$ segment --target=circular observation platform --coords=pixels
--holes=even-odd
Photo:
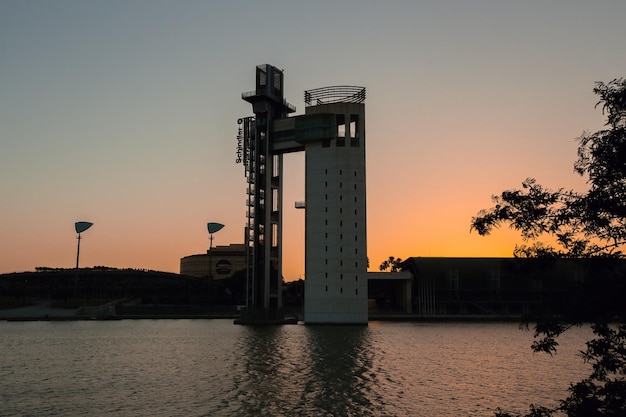
[[[325,104],[342,103],[362,103],[365,101],[366,91],[365,87],[351,86],[330,86],[304,91],[304,101],[306,106],[313,106]]]

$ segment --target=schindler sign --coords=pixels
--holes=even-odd
[[[243,163],[247,176],[247,172],[250,162],[252,149],[254,148],[252,141],[254,121],[255,117],[245,117],[237,120],[238,125],[236,155],[235,163]]]
[[[243,127],[244,119],[239,119],[237,120],[238,126],[237,141],[236,156],[236,163],[242,163],[243,159],[243,146],[244,136]]]

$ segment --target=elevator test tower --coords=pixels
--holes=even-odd
[[[365,88],[352,86],[333,86],[304,91],[305,115],[289,117],[296,109],[284,99],[284,71],[269,65],[261,65],[256,67],[256,90],[242,94],[242,98],[252,104],[254,116],[238,119],[237,162],[243,163],[247,180],[247,225],[245,235],[248,247],[248,290],[246,304],[240,323],[280,322],[284,319],[281,299],[282,285],[282,215],[283,153],[305,151],[305,203],[296,203],[296,207],[305,209],[305,293],[304,320],[306,324],[367,324],[367,259],[365,127]]]

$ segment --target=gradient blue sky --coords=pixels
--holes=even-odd
[[[573,173],[578,135],[602,128],[604,119],[592,91],[595,82],[626,76],[626,53],[624,45],[625,1],[323,1],[0,0],[0,273],[31,270],[37,266],[74,267],[76,252],[74,221],[93,221],[81,244],[81,266],[103,265],[178,272],[181,257],[206,251],[209,244],[206,223],[213,220],[227,225],[213,240],[218,245],[242,242],[245,222],[245,180],[242,166],[235,164],[236,119],[253,114],[240,93],[254,89],[254,66],[268,63],[285,69],[286,98],[303,114],[303,90],[341,84],[367,87],[368,253],[373,269],[387,256],[510,256],[518,237],[505,229],[486,239],[469,232],[470,217],[491,204],[490,195],[518,186],[529,175],[548,187],[585,188],[585,181]],[[284,274],[289,281],[304,274],[303,238],[304,214],[292,205],[304,196],[303,155],[286,157]]]

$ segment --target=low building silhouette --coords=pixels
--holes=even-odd
[[[372,300],[379,309],[373,313],[396,312],[421,317],[459,317],[508,318],[531,317],[538,314],[563,314],[579,308],[582,314],[595,314],[605,306],[620,305],[626,292],[626,285],[622,278],[626,272],[626,263],[619,259],[555,259],[507,258],[445,258],[411,257],[402,262],[403,273],[410,272],[410,290],[402,283],[405,278],[399,276],[395,284],[393,279],[394,273],[388,273],[387,285],[373,274],[369,280],[370,320],[372,316]],[[406,291],[410,291],[411,307],[406,307]]]
[[[183,275],[201,278],[208,278],[210,274],[214,280],[230,278],[236,273],[246,268],[246,246],[243,244],[231,244],[226,246],[217,246],[207,251],[207,254],[199,254],[191,255],[181,258],[180,263],[180,274]]]

